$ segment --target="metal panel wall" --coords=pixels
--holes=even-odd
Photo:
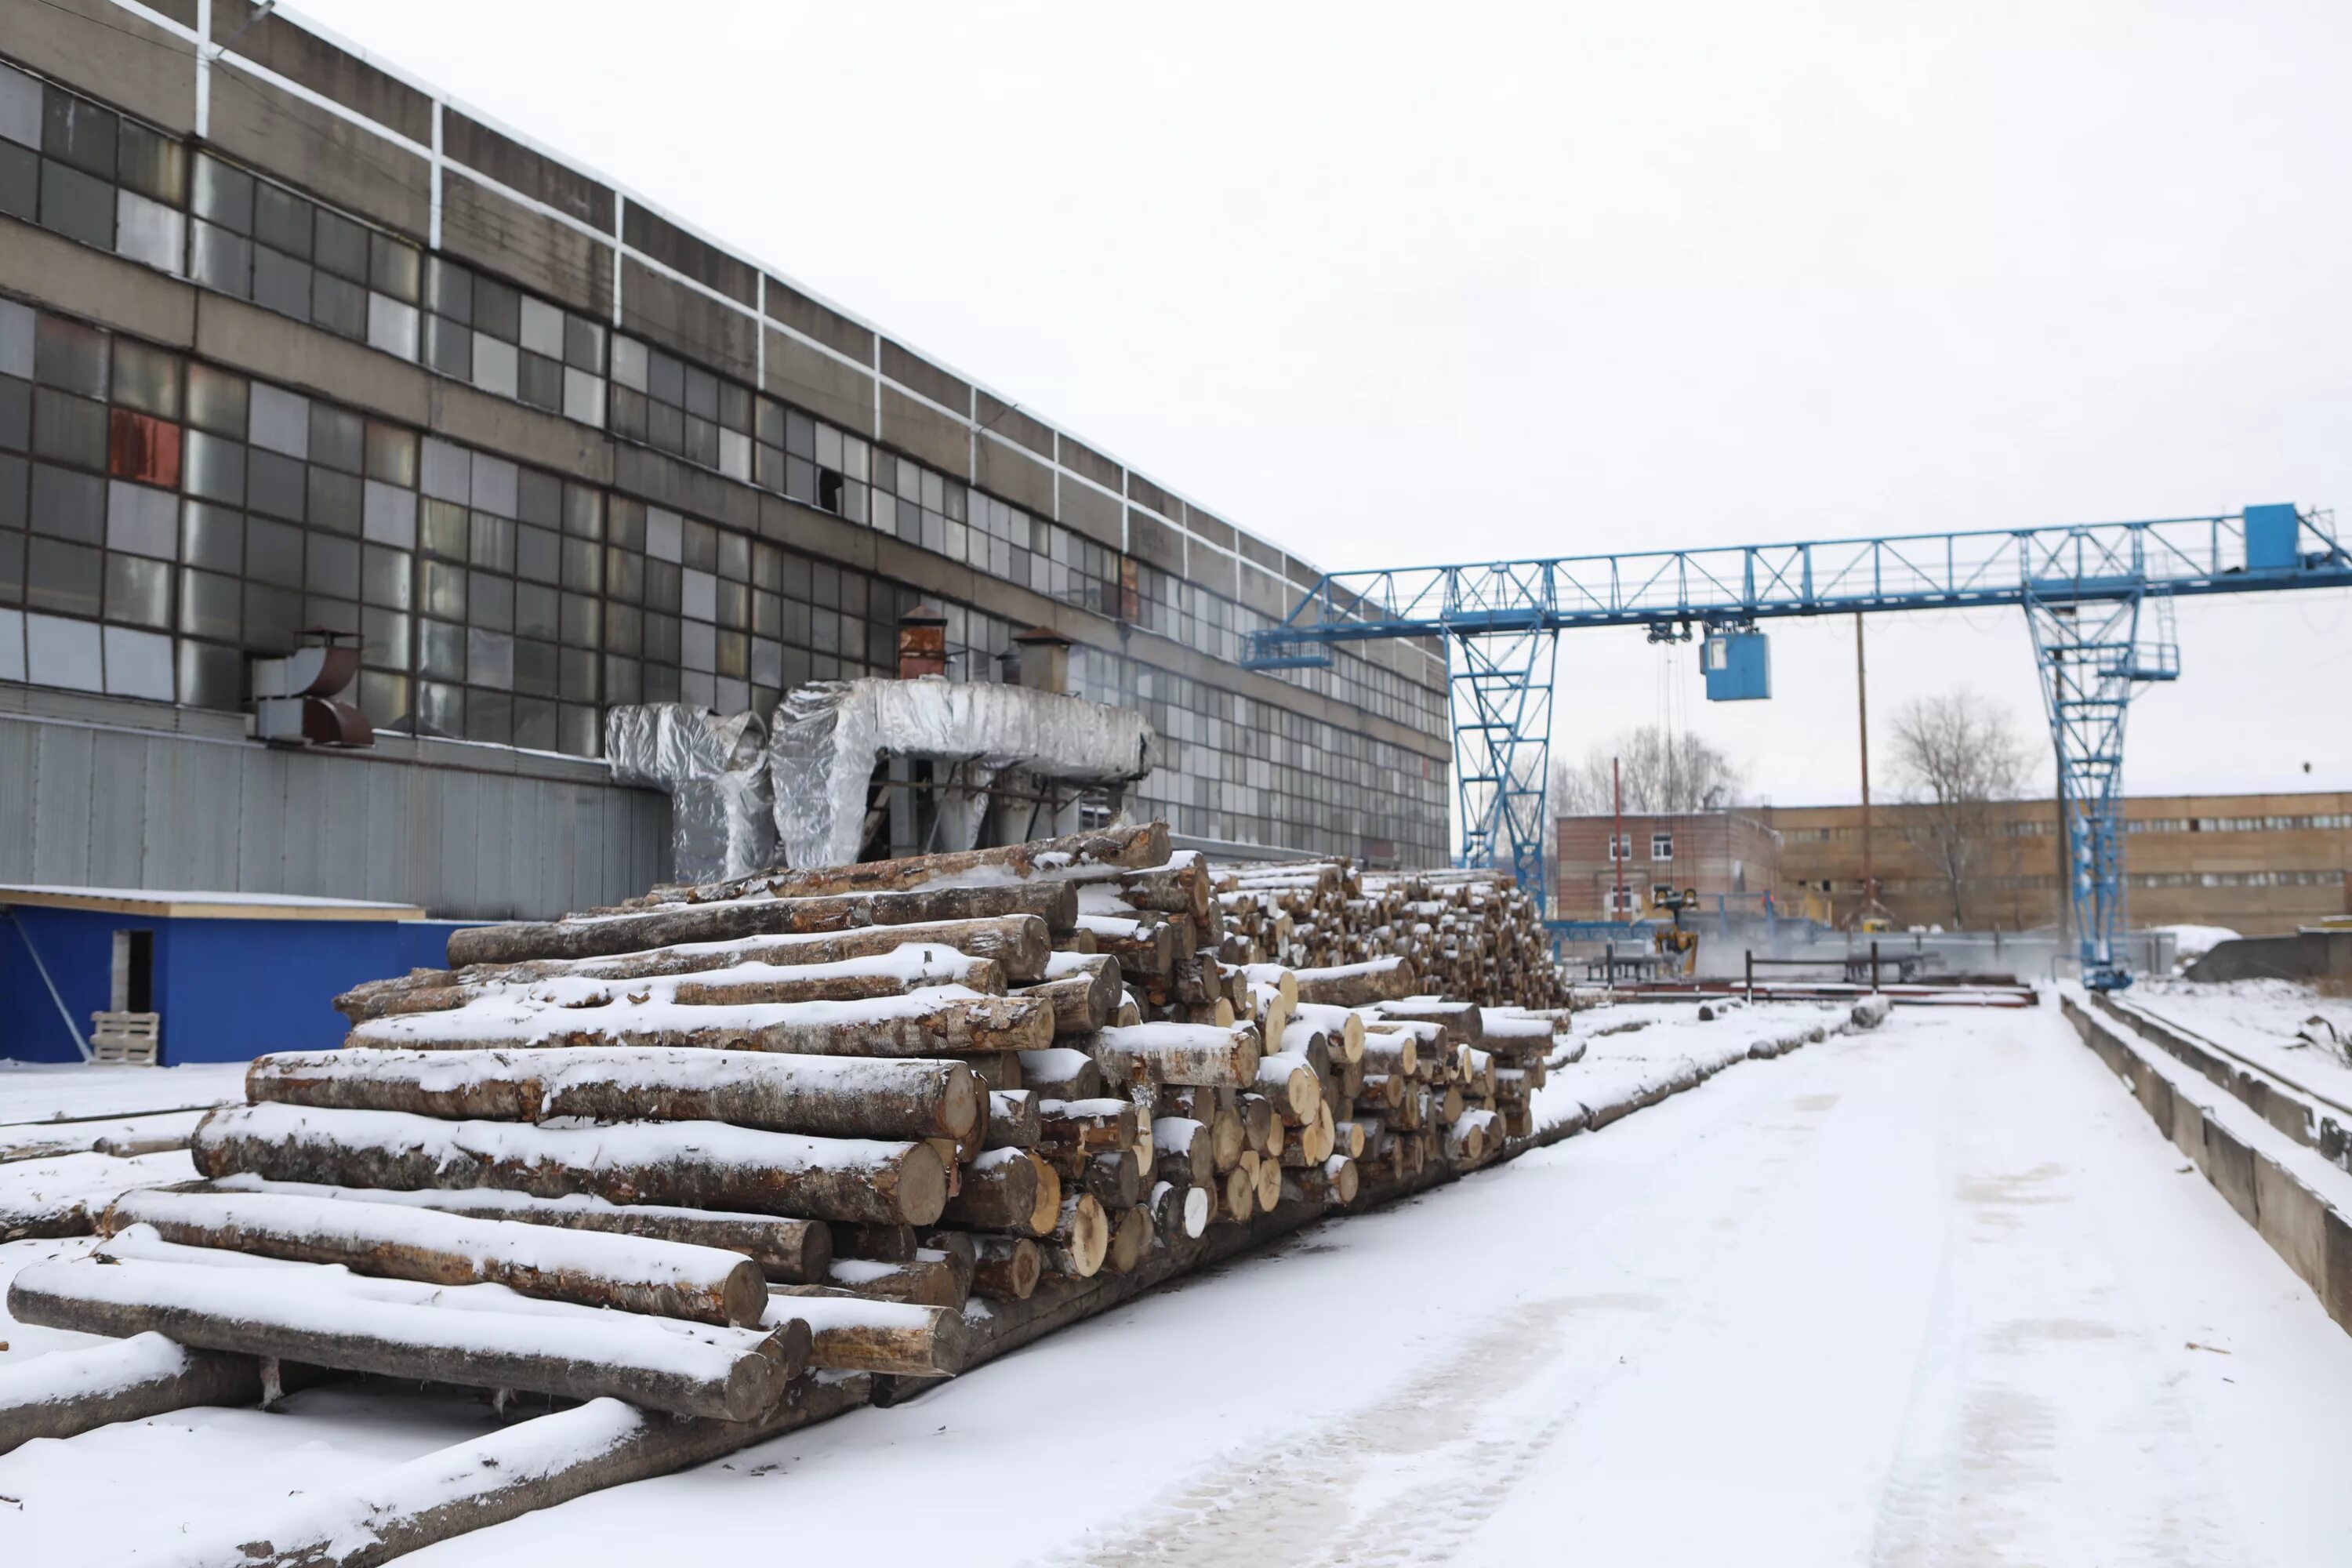
[[[555,763],[564,776],[533,776],[529,758],[501,751],[486,769],[382,754],[288,752],[249,742],[0,713],[0,881],[184,890],[281,892],[415,903],[437,918],[544,918],[633,896],[669,874],[667,796],[580,779],[576,764]]]

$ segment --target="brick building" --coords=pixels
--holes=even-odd
[[[2347,911],[2347,874],[2352,870],[2352,793],[2318,792],[2273,795],[2148,796],[2126,801],[2126,910],[2133,925],[2211,924],[2249,932],[2281,931]],[[1969,927],[2016,930],[2055,923],[2060,916],[2061,842],[2054,802],[2046,799],[2001,803],[1992,808],[1995,830],[1961,899]],[[1779,834],[1778,885],[1785,910],[1801,913],[1808,895],[1827,904],[1831,919],[1845,919],[1859,900],[1863,843],[1859,805],[1751,808]],[[1953,924],[1951,889],[1910,837],[1918,831],[1916,812],[1897,803],[1874,805],[1872,850],[1882,900],[1900,923]]]
[[[1555,918],[1580,920],[1609,919],[1618,878],[1609,849],[1612,831],[1621,831],[1625,903],[1615,912],[1637,917],[1648,910],[1658,890],[1696,889],[1710,904],[1717,894],[1734,896],[1736,908],[1756,901],[1774,884],[1779,852],[1776,834],[1768,823],[1743,810],[1656,815],[1627,814],[1620,821],[1608,816],[1561,817],[1557,824]]]
[[[2141,797],[2126,802],[2126,910],[2136,926],[2208,923],[2252,933],[2283,931],[2352,911],[2352,793]],[[1738,894],[1752,909],[1770,889],[1781,913],[1843,922],[1860,903],[1863,869],[1861,808],[1852,805],[1755,807],[1721,812],[1623,818],[1625,879],[1635,914],[1646,908],[1655,887],[1696,888],[1702,895]],[[2002,802],[1991,808],[1993,830],[1962,893],[1962,921],[1971,929],[2028,930],[2058,922],[2061,851],[2053,801]],[[1917,811],[1898,802],[1874,806],[1871,848],[1882,901],[1898,924],[1955,925],[1951,888],[1912,837],[1920,832]],[[1559,818],[1555,868],[1560,919],[1603,919],[1612,884],[1608,816]]]

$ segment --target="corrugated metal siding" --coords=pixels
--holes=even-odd
[[[658,793],[530,773],[530,759],[486,751],[485,761],[509,773],[373,755],[289,752],[250,743],[0,714],[0,880],[93,886],[280,892],[413,902],[443,918],[542,918],[631,897],[668,875],[668,800]]]

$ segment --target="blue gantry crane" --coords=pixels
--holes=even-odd
[[[1770,696],[1769,641],[1758,623],[1776,617],[1988,606],[2022,607],[2033,639],[2049,716],[2067,832],[2071,898],[2084,982],[2104,990],[2129,984],[2117,942],[2124,914],[2121,763],[2127,704],[2140,684],[2178,678],[2171,601],[2188,595],[2352,586],[2352,556],[2334,534],[2332,515],[2277,503],[2218,516],[1327,573],[1277,626],[1250,634],[1245,665],[1265,670],[1328,666],[1333,644],[1391,637],[1442,639],[1447,653],[1464,864],[1505,866],[1547,900],[1545,803],[1554,660],[1559,631],[1584,626],[1643,626],[1654,641],[1696,639],[1709,700],[1756,700]]]

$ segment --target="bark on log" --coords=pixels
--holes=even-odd
[[[642,1237],[727,1250],[749,1257],[770,1280],[803,1283],[824,1279],[832,1258],[832,1232],[824,1222],[762,1214],[719,1212],[672,1206],[619,1204],[587,1195],[551,1199],[489,1188],[405,1191],[270,1181],[254,1175],[233,1175],[216,1182],[192,1184],[174,1190],[232,1193],[269,1193],[422,1209],[480,1219],[503,1220],[575,1230]]]
[[[1088,1100],[1102,1097],[1105,1092],[1104,1074],[1092,1053],[1074,1046],[1058,1046],[1051,1048],[1021,1052],[1021,1061],[1024,1087],[1035,1090],[1041,1098],[1067,1100]]]
[[[1417,1070],[1420,1053],[1417,1041],[1412,1034],[1376,1031],[1368,1032],[1363,1040],[1361,1063],[1367,1074],[1399,1074],[1411,1078]]]
[[[971,1070],[958,1061],[799,1056],[772,1053],[605,1047],[440,1051],[351,1049],[280,1052],[259,1058],[246,1075],[249,1099],[318,1108],[405,1111],[449,1120],[547,1121],[568,1116],[596,1121],[689,1120],[813,1135],[901,1139],[965,1136],[979,1113]]]
[[[1164,822],[1117,826],[1064,837],[990,848],[923,855],[838,867],[762,873],[713,884],[664,886],[625,908],[655,901],[706,902],[763,894],[781,899],[909,889],[984,872],[999,879],[1057,878],[1091,867],[1139,870],[1164,865],[1170,858],[1168,834]]]
[[[1171,1238],[1180,1235],[1189,1239],[1197,1239],[1207,1228],[1216,1205],[1213,1184],[1192,1185],[1163,1182],[1157,1184],[1150,1199],[1154,1225],[1160,1234]]]
[[[1410,996],[1381,1000],[1378,1009],[1384,1017],[1440,1025],[1446,1030],[1452,1041],[1465,1044],[1477,1043],[1484,1036],[1484,1012],[1475,1003]]]
[[[1132,1151],[1118,1150],[1094,1154],[1087,1162],[1077,1188],[1094,1197],[1107,1211],[1129,1208],[1139,1202],[1144,1191],[1144,1172],[1140,1162]]]
[[[398,1189],[496,1187],[551,1198],[583,1193],[618,1203],[648,1203],[784,1214],[804,1218],[926,1226],[938,1218],[947,1196],[946,1172],[929,1143],[809,1138],[700,1122],[641,1122],[577,1130],[486,1121],[450,1122],[398,1112],[309,1110],[275,1104],[215,1110],[199,1128],[191,1149],[199,1172],[214,1178],[247,1173],[274,1180]]]
[[[1155,1152],[1154,1169],[1159,1179],[1181,1184],[1205,1186],[1213,1179],[1215,1169],[1211,1129],[1190,1118],[1162,1118],[1154,1121],[1152,1127]]]
[[[982,1235],[974,1237],[978,1256],[973,1279],[972,1292],[991,1300],[1024,1300],[1034,1292],[1044,1270],[1043,1254],[1035,1241],[1024,1237]]]
[[[449,937],[447,954],[450,968],[601,957],[682,944],[726,942],[751,936],[835,932],[852,928],[1034,915],[1055,931],[1071,931],[1076,919],[1076,890],[1067,883],[1034,882],[655,908],[642,912],[548,922],[529,922],[463,928]]]
[[[1038,1193],[1037,1160],[1025,1149],[1006,1148],[988,1151],[966,1166],[961,1173],[958,1194],[946,1202],[941,1217],[950,1225],[986,1230],[1026,1231],[1036,1208]]]
[[[190,1347],[280,1359],[407,1380],[448,1382],[588,1399],[609,1394],[653,1409],[740,1422],[772,1410],[805,1360],[807,1338],[784,1332],[690,1325],[634,1314],[586,1312],[576,1318],[475,1311],[372,1299],[329,1270],[297,1276],[298,1266],[269,1266],[266,1271],[124,1258],[107,1266],[86,1260],[31,1265],[16,1275],[8,1294],[8,1312],[21,1321],[121,1338],[152,1330]]]
[[[1323,1003],[1350,1008],[1399,998],[1411,994],[1416,983],[1412,962],[1402,957],[1388,957],[1339,967],[1305,970],[1297,973],[1297,995],[1301,1002]]]
[[[1042,1097],[1029,1089],[992,1090],[987,1097],[988,1112],[983,1148],[1034,1148],[1039,1141],[1041,1125],[1036,1106]]]
[[[1023,1050],[1051,1043],[1052,1010],[1041,1003],[1016,997],[962,996],[923,992],[857,1004],[784,1004],[738,1008],[639,1007],[623,1000],[600,1007],[484,1007],[376,1018],[355,1026],[346,1037],[349,1047],[438,1051],[520,1049],[686,1047],[839,1057],[929,1058]]]
[[[690,975],[751,963],[804,972],[838,968],[844,984],[862,986],[871,980],[876,962],[909,946],[924,950],[923,984],[940,983],[929,976],[992,962],[1009,984],[1041,979],[1051,959],[1052,936],[1044,921],[1025,915],[975,920],[866,927],[834,933],[767,935],[726,942],[682,945],[576,961],[549,959],[453,971],[426,969],[362,984],[335,999],[334,1005],[354,1023],[400,1012],[446,1010],[494,992],[521,989],[551,980],[628,981]]]
[[[1103,1067],[1106,1077],[1123,1082],[1149,1082],[1215,1087],[1244,1087],[1254,1082],[1262,1050],[1255,1026],[1205,1024],[1153,1023],[1129,1027],[1108,1027],[1085,1038],[1084,1047]]]
[[[862,984],[848,979],[832,980],[750,975],[730,978],[726,971],[712,972],[720,977],[709,980],[682,979],[673,987],[672,998],[686,1005],[740,1005],[815,1001],[856,1001],[954,984],[982,994],[1004,994],[1008,983],[1003,965],[994,960],[948,953],[946,963],[927,964],[923,974],[914,979],[888,975],[870,977]]]
[[[1358,1062],[1362,1058],[1368,1027],[1363,1016],[1352,1010],[1322,1004],[1305,1004],[1294,1010],[1292,1022],[1309,1024],[1325,1036],[1337,1060],[1343,1062]]]
[[[764,1308],[768,1286],[758,1265],[734,1252],[639,1237],[590,1233],[566,1235],[534,1226],[304,1196],[151,1192],[125,1193],[100,1219],[100,1235],[111,1236],[131,1224],[150,1225],[165,1241],[298,1262],[341,1265],[358,1274],[450,1285],[497,1283],[526,1296],[716,1324],[751,1325]]]
[[[836,1292],[814,1295],[779,1295],[772,1298],[764,1324],[803,1321],[812,1332],[809,1365],[824,1370],[931,1377],[952,1370],[959,1349],[961,1319],[954,1310],[872,1300]]]
[[[216,1542],[199,1545],[179,1558],[183,1568],[371,1568],[425,1547],[601,1489],[689,1468],[844,1410],[866,1398],[865,1378],[801,1382],[771,1416],[751,1423],[677,1419],[606,1398],[526,1421],[376,1473],[355,1490],[313,1493],[258,1521],[242,1521]]]
[[[1123,993],[1123,974],[1117,959],[1107,955],[1057,952],[1045,962],[1046,978],[1024,987],[1020,994],[1052,1002],[1055,1010],[1055,1035],[1083,1034],[1108,1026],[1116,1014]]]
[[[803,1297],[835,1290],[846,1291],[862,1298],[931,1307],[961,1309],[964,1300],[964,1286],[958,1271],[942,1255],[898,1262],[836,1258],[827,1286],[774,1286],[775,1297]]]
[[[912,1261],[919,1248],[918,1232],[913,1226],[876,1226],[843,1224],[833,1226],[835,1258],[893,1262]],[[809,1282],[821,1285],[831,1283],[830,1270],[826,1279]]]
[[[255,1358],[186,1348],[153,1332],[84,1348],[60,1350],[20,1364],[0,1366],[0,1456],[35,1438],[65,1438],[113,1423],[141,1419],[195,1405],[242,1405],[258,1403],[262,1390]]]

